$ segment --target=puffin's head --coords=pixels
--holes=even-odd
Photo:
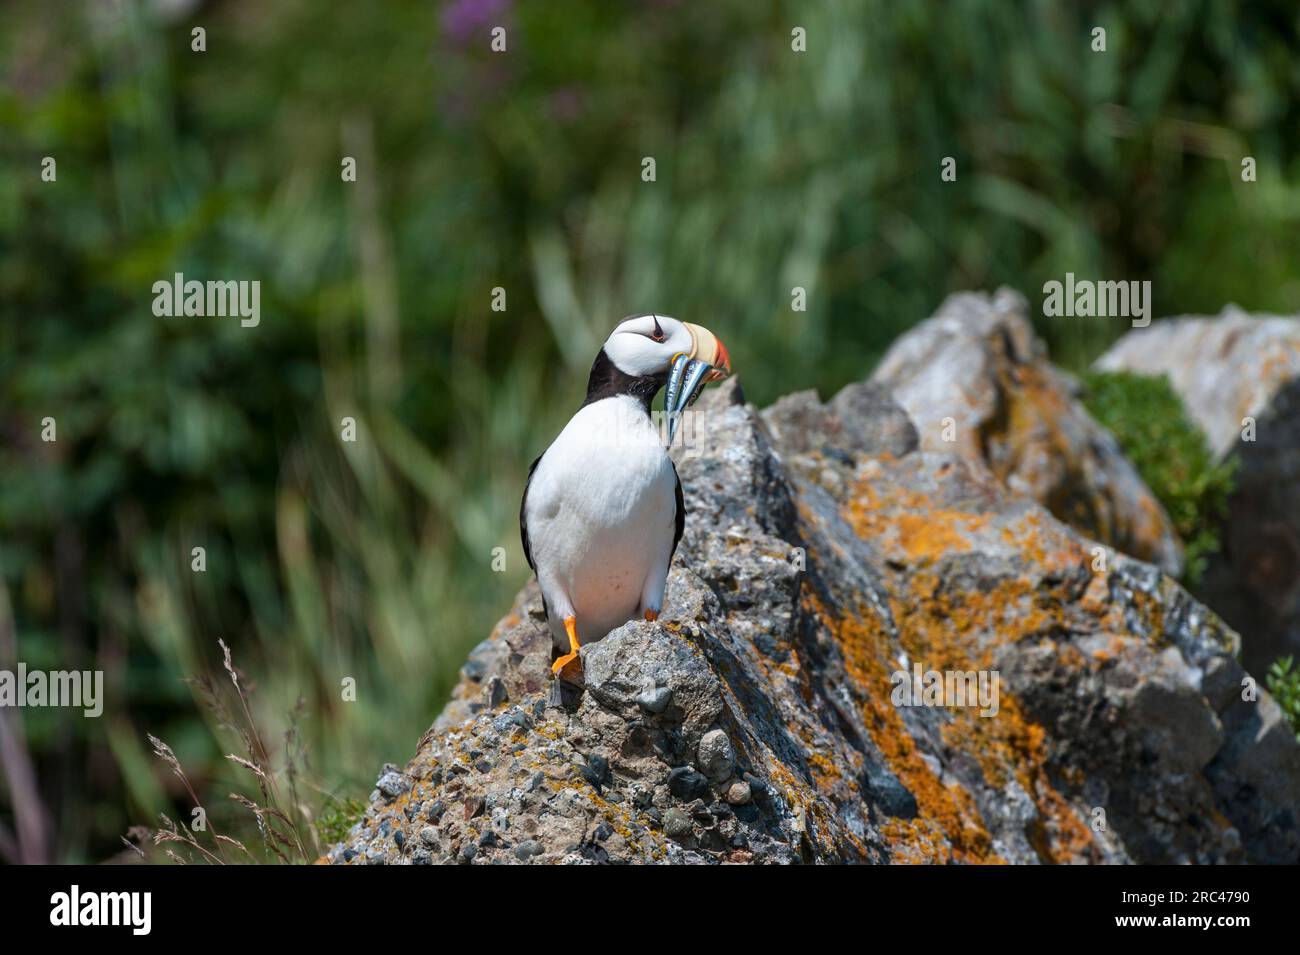
[[[619,324],[603,345],[603,350],[611,363],[623,373],[636,378],[648,378],[666,382],[665,410],[668,415],[670,445],[681,412],[695,400],[706,383],[724,378],[731,372],[729,355],[720,340],[710,331],[699,325],[679,321],[671,317],[649,314],[629,317]]]
[[[704,380],[711,381],[723,378],[731,371],[727,350],[713,333],[699,325],[679,321],[671,317],[646,314],[627,318],[616,327],[604,344],[604,352],[619,370],[633,377],[658,377],[668,375],[679,358],[694,359],[710,366]]]

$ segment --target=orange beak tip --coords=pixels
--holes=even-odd
[[[731,366],[729,354],[721,340],[717,340],[717,366],[721,372],[721,377],[725,377],[731,373]]]

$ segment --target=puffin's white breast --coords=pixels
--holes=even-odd
[[[580,409],[540,460],[529,485],[525,518],[539,582],[551,613],[551,629],[566,650],[561,623],[565,602],[571,604],[582,643],[598,639],[636,614],[648,576],[661,566],[665,571],[674,536],[676,474],[656,430],[641,404],[629,396],[617,396],[596,401]]]

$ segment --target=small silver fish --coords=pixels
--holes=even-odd
[[[675,359],[671,368],[665,395],[665,410],[668,416],[668,445],[671,447],[680,417],[682,412],[697,400],[705,385],[715,370],[713,366],[705,362],[682,354]]]

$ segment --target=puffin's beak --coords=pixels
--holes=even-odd
[[[712,368],[707,380],[716,381],[725,378],[731,371],[729,355],[724,345],[712,332],[701,326],[690,323],[682,323],[692,335],[693,347],[689,357],[703,361]]]
[[[668,443],[670,447],[682,412],[697,399],[706,383],[723,379],[731,372],[730,359],[725,347],[713,333],[699,325],[683,323],[691,334],[692,347],[689,353],[680,353],[672,360],[665,398],[665,410],[668,416]]]

